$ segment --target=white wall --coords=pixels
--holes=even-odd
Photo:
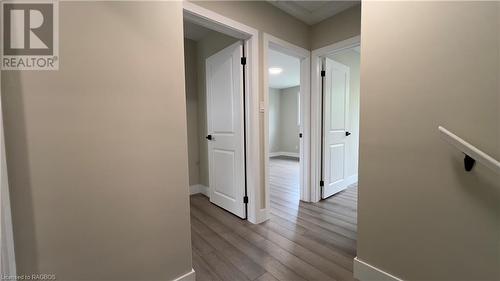
[[[406,280],[498,280],[500,276],[500,176],[478,163],[471,172],[464,172],[463,154],[442,140],[437,130],[437,125],[442,125],[497,159],[500,159],[500,52],[499,2],[379,2],[365,1],[362,9],[361,76],[361,113],[358,230],[358,258]]]
[[[298,86],[282,89],[269,88],[269,128],[270,150],[271,156],[279,154],[279,152],[283,152],[289,155],[298,156],[300,149],[299,145],[300,143],[299,137],[300,127],[298,123],[298,100],[300,87]]]
[[[347,139],[346,146],[346,168],[345,166],[346,177],[354,176],[358,174],[359,141],[359,121],[360,99],[360,54],[352,50],[349,50],[330,56],[330,58],[349,67],[350,69],[350,82],[349,89],[350,87],[349,104],[348,129],[351,134]]]

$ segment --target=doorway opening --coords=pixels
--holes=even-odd
[[[268,53],[269,103],[269,174],[270,194],[271,198],[276,197],[280,199],[286,199],[298,202],[300,195],[300,139],[301,135],[300,124],[300,60],[295,57],[284,54],[271,48]]]
[[[258,101],[256,64],[257,54],[257,31],[191,3],[184,2],[184,25],[186,97],[190,193],[195,194],[200,193],[206,196],[211,203],[243,219],[247,219],[253,223],[259,223],[260,191],[257,187],[259,179],[259,164],[254,152],[258,149],[259,132],[255,128],[258,124]]]
[[[314,69],[312,77],[311,116],[311,169],[311,201],[316,202],[347,190],[356,202],[352,207],[357,207],[357,184],[359,145],[360,66],[360,35],[334,44],[312,51],[312,68]]]
[[[309,51],[267,34],[264,34],[264,68],[266,72],[264,79],[265,139],[265,176],[266,206],[269,213],[271,209],[270,206],[274,203],[291,203],[297,206],[300,200],[309,201],[309,140],[310,136],[309,99],[310,55]]]

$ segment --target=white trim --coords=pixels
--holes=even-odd
[[[208,187],[201,184],[190,185],[190,195],[198,194],[200,193],[208,197],[209,197],[209,189]]]
[[[403,281],[403,279],[397,277],[380,269],[365,262],[361,260],[357,257],[355,257],[353,267],[354,278],[363,281]]]
[[[360,45],[361,36],[356,36],[312,51],[311,56],[311,116],[311,134],[310,145],[311,149],[310,160],[311,172],[310,176],[311,180],[310,199],[311,202],[317,202],[321,200],[321,190],[319,185],[320,179],[320,166],[321,129],[321,76],[322,64],[321,59],[325,56]]]
[[[191,269],[191,271],[176,278],[171,281],[196,281],[195,273],[194,269]]]
[[[296,157],[300,157],[300,182],[300,200],[308,202],[310,198],[310,129],[310,51],[268,34],[264,32],[263,37],[264,48],[263,49],[263,69],[267,70],[268,66],[268,49],[270,48],[295,57],[300,59],[301,74],[300,81],[300,92],[301,120],[300,120],[302,136],[300,153],[298,156],[285,152],[278,152],[282,155]],[[269,148],[269,87],[267,71],[263,76],[264,98],[263,102],[264,116],[264,178],[266,203],[266,207],[270,206],[269,185],[269,159],[270,155]]]
[[[260,152],[259,103],[259,35],[258,30],[187,1],[183,2],[184,17],[189,20],[231,36],[245,40],[245,55],[247,58],[247,72],[245,84],[246,88],[245,95],[246,132],[247,132],[246,144],[247,166],[246,164],[247,180],[247,194],[249,199],[248,208],[248,221],[255,224],[262,222],[259,218],[260,214],[261,190],[260,186],[261,156]]]
[[[3,121],[1,97],[0,94],[0,203],[0,216],[1,220],[0,227],[0,270],[0,276],[16,276],[16,267],[14,243],[10,201],[6,156]],[[0,90],[1,88],[1,80],[0,82]]]
[[[279,152],[269,152],[269,157],[284,156],[291,157],[300,158],[300,154],[295,152],[287,152],[281,151]]]

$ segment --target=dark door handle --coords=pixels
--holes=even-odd
[[[303,134],[302,136],[302,133],[299,133],[299,138],[302,138]]]
[[[347,131],[345,133],[346,137],[347,136],[351,135],[351,133]]]
[[[212,135],[207,135],[206,138],[208,140],[212,140],[212,138],[213,140]]]

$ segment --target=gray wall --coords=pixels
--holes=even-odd
[[[274,152],[280,152],[280,134],[279,130],[280,126],[280,90],[273,88],[269,88],[269,152],[273,153]]]
[[[281,89],[280,92],[281,95],[280,102],[280,151],[285,152],[297,153],[298,154],[300,150],[299,145],[299,139],[298,135],[300,131],[298,116],[298,98],[300,86],[290,87],[291,88]]]
[[[358,174],[359,141],[359,123],[360,101],[360,54],[352,50],[348,50],[331,56],[329,57],[334,60],[347,66],[350,68],[350,81],[349,90],[350,88],[349,103],[348,130],[352,134],[347,138],[346,147],[346,165],[345,169],[346,177],[352,176]]]
[[[269,88],[269,138],[270,144],[269,148],[271,153],[282,152],[297,154],[300,152],[298,133],[301,131],[298,123],[298,98],[300,86],[296,86],[284,89],[279,89]]]
[[[358,229],[358,258],[406,280],[498,280],[500,276],[500,177],[479,163],[470,174],[464,171],[463,154],[443,141],[438,134],[437,126],[442,125],[497,159],[500,159],[500,87],[498,83],[500,73],[499,36],[499,2],[363,2],[361,58],[361,126]]]
[[[182,30],[182,2],[60,2],[60,66],[59,71],[1,71],[7,161],[10,185],[16,255],[18,274],[43,273],[56,273],[58,280],[171,280],[191,270],[191,253],[189,217],[185,94],[184,90]]]
[[[186,39],[184,41],[184,53],[185,75],[186,102],[187,124],[188,157],[189,175],[189,184],[194,185],[200,182],[199,178],[200,170],[199,166],[200,162],[200,157],[199,148],[200,144],[199,129],[199,119],[201,118],[198,114],[198,82],[197,71],[198,73],[197,64],[197,44],[194,40]]]

